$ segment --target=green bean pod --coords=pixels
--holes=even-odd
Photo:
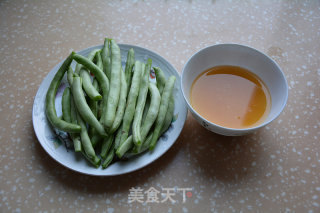
[[[141,123],[142,121],[142,125],[143,124],[146,118],[150,105],[151,98],[150,97],[150,92],[148,92],[148,93],[145,105],[143,112],[142,119]]]
[[[108,95],[109,87],[109,80],[100,68],[91,61],[88,59],[80,55],[73,52],[72,56],[74,60],[75,60],[80,64],[81,64],[86,67],[89,71],[93,73],[95,77],[98,81],[102,91],[103,95],[103,96]]]
[[[128,96],[127,104],[124,115],[123,119],[122,126],[119,131],[118,135],[120,136],[116,137],[116,148],[122,144],[128,137],[129,132],[130,128],[134,115],[137,99],[139,92],[140,83],[142,74],[143,72],[142,68],[142,64],[140,61],[136,61],[135,64],[135,70],[133,74],[132,81]],[[117,138],[121,137],[118,143]]]
[[[104,159],[106,158],[109,151],[113,143],[114,137],[114,135],[111,135],[109,136],[105,138],[104,138],[102,143],[100,156]]]
[[[128,89],[129,90],[131,83],[132,76],[133,72],[132,73],[135,61],[135,54],[133,48],[132,48],[128,51],[127,58],[125,69],[125,74],[126,82],[128,86]],[[128,92],[130,91],[128,91],[126,91]]]
[[[95,49],[93,50],[88,54],[87,59],[91,61],[93,61],[94,58],[97,52],[101,50],[98,49]],[[83,67],[83,64],[79,63],[76,65],[75,72],[77,75],[80,75],[80,71]]]
[[[111,69],[110,52],[109,46],[110,44],[110,39],[106,38],[105,37],[104,44],[104,45],[101,51],[101,57],[103,65],[103,70],[106,75],[108,78],[109,80],[111,77]]]
[[[103,67],[103,64],[101,54],[101,50],[97,52],[95,56],[96,60],[96,64],[101,70],[105,69]]]
[[[64,121],[57,116],[55,108],[55,98],[57,90],[65,73],[69,67],[72,61],[72,55],[71,53],[63,63],[55,75],[48,89],[46,96],[46,100],[45,104],[46,115],[49,121],[53,127],[66,132],[79,132],[81,131],[81,127],[79,125]]]
[[[144,72],[140,85],[139,94],[136,107],[135,110],[134,118],[133,122],[132,129],[133,140],[136,146],[140,146],[142,140],[141,133],[141,123],[143,112],[143,111],[147,97],[149,81],[149,74],[152,62],[152,60],[148,58],[147,66],[146,64]]]
[[[88,99],[88,104],[91,110],[95,117],[99,120],[98,114],[99,108],[99,101],[95,101],[91,99]],[[91,126],[89,126],[88,133],[92,144],[93,144],[98,141],[93,142],[93,140],[94,136],[98,135],[96,129],[95,129]],[[94,88],[98,91],[99,91],[99,86],[97,81],[95,77],[92,84]],[[95,145],[92,146],[95,147]]]
[[[101,161],[101,159],[97,156],[95,155],[93,159],[89,158],[83,150],[82,153],[83,155],[94,167],[99,168]]]
[[[80,72],[80,76],[82,79],[82,85],[84,90],[89,97],[91,99],[95,101],[101,100],[102,98],[102,96],[100,94],[93,86],[89,72],[85,69],[81,69]]]
[[[62,105],[62,116],[63,120],[65,120],[67,122],[71,122],[71,105],[70,92],[70,88],[68,87],[67,86],[64,90],[62,97],[61,103]]]
[[[92,112],[85,99],[82,89],[81,84],[80,77],[74,77],[72,88],[72,92],[74,101],[78,112],[85,121],[90,125],[96,129],[99,134],[105,136],[107,135],[103,127],[97,119]]]
[[[81,127],[81,132],[80,134],[82,146],[84,149],[86,155],[92,160],[94,159],[96,155],[91,143],[91,142],[88,135],[86,124],[82,119],[82,118],[80,114],[81,113],[77,113],[77,120],[79,124]],[[76,84],[77,80],[75,78],[74,80],[74,84]]]
[[[159,90],[160,94],[162,94],[166,81],[165,75],[164,74],[162,70],[158,67],[153,67],[154,71],[155,71],[157,86]]]
[[[107,111],[107,104],[109,89],[109,81],[108,79],[101,69],[94,64],[93,62],[82,56],[78,54],[74,53],[73,52],[73,57],[78,63],[82,64],[95,75],[95,77],[98,81],[103,94],[102,101],[102,109],[100,121],[103,123],[104,118],[105,119]]]
[[[173,93],[170,98],[168,108],[164,121],[161,131],[160,135],[162,135],[169,127],[171,125],[174,114],[174,102],[175,104],[174,100]]]
[[[105,161],[102,163],[102,168],[105,169],[109,166],[113,159],[115,154],[114,145],[113,143],[108,154],[106,157]]]
[[[69,87],[66,87],[63,94],[61,104],[62,102],[62,116],[65,121],[77,124],[76,119],[75,117],[74,119],[75,114],[73,110],[74,110],[74,106],[71,105],[73,104],[72,95]],[[80,137],[78,133],[69,133],[70,135],[70,137],[73,142],[75,152],[77,152],[81,151],[81,144]]]
[[[151,99],[149,108],[145,119],[141,129],[141,141],[143,142],[147,136],[147,135],[149,131],[156,119],[159,111],[161,97],[159,91],[157,87],[154,83],[149,83],[149,90],[151,95]]]
[[[119,100],[120,95],[121,79],[121,58],[120,49],[119,47],[114,40],[111,40],[111,70],[110,89],[107,101],[107,107],[105,116],[103,119],[103,124],[106,130],[110,131],[111,128],[115,118],[115,115]]]
[[[121,73],[121,89],[119,102],[115,118],[111,128],[109,132],[111,134],[115,132],[119,127],[121,123],[123,118],[126,105],[127,94],[127,85],[125,77],[125,74],[122,70]]]
[[[139,147],[135,147],[132,151],[125,153],[124,157],[129,158],[133,156],[141,153],[149,149],[151,142],[153,134],[152,130],[151,132],[150,130],[149,134],[144,141],[143,141],[141,146]],[[164,121],[160,134],[161,135],[165,133],[169,127],[172,121],[174,113],[174,100],[173,95],[171,95],[169,104],[168,108]]]
[[[73,141],[74,149],[75,152],[80,152],[82,151],[82,147],[80,138],[80,134],[78,133],[69,133],[72,140]],[[73,99],[73,96],[71,92],[70,97],[70,115],[71,123],[77,124],[77,114],[75,106]]]
[[[70,86],[72,85],[74,72],[73,71],[72,67],[70,65],[67,71],[67,79]]]
[[[120,145],[121,141],[121,138],[122,134],[126,134],[126,135],[129,133],[124,133],[123,130],[123,121],[120,127],[119,127],[116,133],[116,135],[114,141],[115,147],[113,148],[117,149]]]
[[[133,147],[134,143],[133,142],[133,138],[131,134],[119,147],[116,151],[117,156],[120,158],[122,158],[125,153]]]
[[[176,79],[175,76],[170,76],[164,87],[161,99],[160,107],[158,116],[155,124],[155,128],[153,134],[153,135],[149,149],[152,150],[154,149],[157,141],[160,135],[160,132],[162,128],[163,124],[168,108],[170,96],[172,95],[172,92],[174,87],[174,83]]]

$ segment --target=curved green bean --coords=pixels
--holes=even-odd
[[[120,95],[121,79],[121,58],[120,49],[119,47],[114,40],[111,40],[111,70],[110,89],[107,101],[107,107],[105,117],[103,120],[103,123],[106,130],[110,131],[111,128],[115,118],[115,115],[119,100]]]
[[[151,95],[151,99],[149,108],[145,119],[142,125],[141,132],[141,141],[143,142],[147,136],[147,135],[149,131],[156,119],[159,111],[161,97],[159,91],[157,87],[154,83],[149,83],[149,90]]]
[[[166,81],[165,75],[164,74],[162,70],[158,67],[153,67],[154,71],[155,71],[156,79],[157,86],[159,90],[160,94],[162,94]]]
[[[127,90],[127,85],[125,77],[125,74],[122,70],[121,73],[121,88],[119,102],[115,118],[111,128],[109,132],[111,134],[115,132],[119,127],[121,123],[123,118],[126,105],[127,94],[128,88]]]
[[[82,79],[82,85],[84,90],[89,97],[91,99],[95,101],[101,100],[102,98],[102,96],[100,94],[93,86],[89,72],[85,69],[81,69],[80,72],[80,76]]]
[[[88,54],[87,59],[91,61],[93,61],[94,58],[97,52],[101,50],[98,49],[95,49],[93,50]],[[75,72],[76,74],[80,75],[80,71],[83,67],[83,64],[79,63],[76,65]]]
[[[160,107],[158,116],[155,124],[155,128],[153,134],[149,149],[152,150],[154,149],[157,141],[159,137],[167,111],[168,110],[169,100],[173,90],[175,81],[175,76],[170,76],[164,87],[161,99]]]
[[[141,75],[143,72],[142,68],[142,64],[140,61],[136,61],[135,64],[135,70],[133,74],[132,81],[128,96],[127,104],[124,115],[121,129],[118,131],[120,131],[119,135],[120,139],[118,143],[116,139],[116,148],[118,147],[117,146],[122,144],[127,138],[129,133],[130,128],[134,115],[137,99],[139,93],[139,89],[140,85]]]
[[[132,130],[133,140],[136,146],[140,146],[142,140],[141,133],[141,123],[143,112],[143,111],[147,97],[149,81],[149,74],[152,62],[152,60],[148,58],[147,66],[146,64],[144,72],[140,85],[139,94],[136,107],[135,110],[134,118],[132,126]]]
[[[73,52],[72,54],[72,58],[78,62],[80,64],[81,64],[86,67],[89,71],[93,73],[95,77],[98,81],[102,91],[103,95],[104,96],[108,94],[109,88],[109,80],[100,68],[91,61],[83,56],[80,55]]]
[[[106,116],[105,117],[107,110],[107,104],[109,89],[109,81],[108,79],[101,69],[94,64],[93,62],[86,58],[78,54],[74,53],[73,52],[73,57],[78,63],[82,64],[95,75],[95,77],[98,81],[103,94],[102,101],[102,109],[100,121],[103,123],[104,120]]]
[[[72,61],[72,55],[71,53],[63,63],[55,75],[48,89],[46,96],[45,108],[47,117],[52,126],[62,131],[69,132],[79,132],[81,131],[81,127],[79,125],[64,121],[57,116],[55,108],[55,98],[57,90],[65,73],[69,67]]]
[[[73,98],[78,112],[87,123],[96,129],[99,134],[105,136],[107,135],[103,127],[97,119],[92,112],[85,99],[82,89],[81,84],[80,77],[74,77],[72,88]]]

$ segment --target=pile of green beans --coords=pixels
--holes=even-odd
[[[172,122],[174,110],[174,103],[173,90],[175,82],[175,77],[171,76],[167,78],[159,67],[152,67],[152,60],[148,59],[146,63],[136,60],[133,48],[128,51],[125,68],[122,67],[120,47],[113,39],[105,38],[103,49],[94,49],[85,57],[73,52],[67,58],[61,66],[50,84],[46,97],[46,115],[52,127],[68,133],[74,146],[74,151],[82,154],[91,164],[97,168],[101,166],[104,170],[113,162],[139,154],[148,150],[153,151],[160,136],[166,132]],[[58,88],[65,74],[70,85],[65,88],[62,98],[62,117],[57,117],[55,106],[55,99]],[[152,83],[149,79],[152,68],[156,75],[156,83]],[[77,62],[74,71],[71,66],[72,61]]]

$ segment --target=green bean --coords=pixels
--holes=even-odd
[[[104,69],[103,66],[101,54],[101,51],[98,51],[95,56],[97,62],[96,63],[96,64],[102,71]]]
[[[102,164],[102,168],[104,169],[108,167],[112,161],[114,157],[115,152],[114,148],[114,144],[112,144],[112,146],[105,160]]]
[[[156,77],[157,86],[159,90],[160,94],[162,94],[164,86],[165,86],[166,80],[165,76],[162,70],[158,67],[153,67],[154,71],[155,71]]]
[[[99,50],[100,49],[95,49],[93,50],[88,54],[87,59],[91,61],[93,61],[94,58],[96,54]],[[83,67],[83,64],[82,64],[78,62],[77,66],[76,64],[75,73],[79,75],[80,75],[80,71]]]
[[[82,82],[83,88],[84,90],[89,97],[91,99],[95,101],[101,100],[102,98],[102,97],[99,93],[93,86],[92,84],[90,75],[86,69],[81,69],[80,72],[80,77],[82,78],[83,84]]]
[[[72,67],[70,65],[67,71],[67,79],[70,86],[72,85],[74,72],[73,71]]]
[[[133,142],[133,138],[131,134],[119,147],[116,151],[117,156],[120,158],[122,158],[123,155],[129,150],[133,147],[134,143]]]
[[[107,101],[107,106],[105,118],[104,117],[103,122],[105,129],[110,131],[111,128],[115,118],[115,115],[119,100],[120,95],[121,79],[121,58],[120,49],[119,47],[114,40],[111,40],[111,70],[110,89]]]
[[[94,159],[96,155],[91,143],[91,142],[88,135],[86,124],[82,119],[82,118],[79,112],[77,112],[77,120],[80,126],[81,126],[81,130],[80,134],[82,146],[84,149],[86,156],[92,160]],[[77,80],[75,78],[74,81],[73,85],[77,84]],[[75,96],[74,99],[76,99]]]
[[[95,130],[92,126],[89,126],[90,129],[89,134],[91,141],[93,147],[95,148],[100,142],[103,138],[101,135],[97,134],[96,128]],[[91,100],[90,107],[93,113],[98,120],[100,117],[100,112],[103,104],[101,103],[99,104],[100,101],[95,101]],[[98,92],[99,90],[99,86],[96,78],[94,78],[93,83],[93,85]]]
[[[109,80],[100,68],[93,63],[93,62],[86,58],[80,55],[73,52],[73,59],[77,61],[78,63],[83,65],[84,66],[91,72],[95,75],[95,77],[98,81],[102,91],[103,95],[107,95],[109,90]]]
[[[158,89],[156,85],[152,83],[149,83],[149,89],[151,96],[151,100],[150,104],[149,109],[144,122],[141,129],[141,141],[143,142],[147,136],[147,135],[149,131],[156,119],[159,111],[161,97]]]
[[[79,125],[64,121],[57,116],[55,108],[55,98],[57,90],[63,77],[65,73],[69,67],[72,61],[72,54],[67,57],[67,58],[63,63],[55,75],[48,89],[46,96],[45,108],[47,117],[52,126],[62,131],[69,132],[79,132],[81,131],[81,127]]]
[[[172,94],[173,88],[174,88],[175,76],[170,76],[164,87],[161,99],[159,113],[155,124],[155,128],[153,134],[153,135],[149,149],[152,150],[154,149],[157,141],[159,137],[161,129],[163,125],[164,120],[167,112],[169,103],[169,99]]]
[[[133,150],[126,153],[125,152],[125,157],[128,158],[132,157],[133,156],[141,153],[149,149],[149,148],[153,134],[152,131],[147,137],[145,141],[144,141],[140,147],[134,147],[134,149]]]
[[[141,122],[144,108],[147,96],[148,91],[149,79],[149,74],[152,62],[153,61],[149,58],[147,64],[145,67],[144,73],[140,85],[139,94],[136,107],[135,110],[134,118],[133,122],[132,129],[133,140],[136,146],[140,145],[142,140],[141,133]]]
[[[150,98],[151,100],[150,96],[150,92],[148,92],[148,93],[144,109],[143,111],[142,120],[141,119],[142,124],[143,124],[146,118],[150,105],[150,100],[151,102]]]
[[[67,122],[71,122],[71,106],[70,99],[71,101],[70,96],[70,88],[68,87],[67,86],[64,90],[62,97],[62,102],[61,100],[62,106],[62,116],[63,120],[65,120]]]
[[[98,116],[98,109],[99,105],[98,104],[99,101],[95,101],[89,98],[88,100],[88,104],[92,112],[97,119],[99,119]],[[93,145],[94,143],[92,140],[95,135],[98,135],[96,130],[91,126],[89,126],[88,133],[92,143]],[[99,88],[98,83],[95,77],[93,80],[92,86],[98,91],[99,91]]]
[[[105,138],[98,134],[93,134],[91,138],[90,137],[92,145],[94,148],[99,144],[100,144],[100,142]]]
[[[72,95],[69,87],[66,87],[63,94],[61,104],[62,102],[62,109],[63,119],[68,122],[74,123],[77,124],[75,116],[74,106],[71,105],[73,104]],[[81,146],[80,137],[78,133],[69,133],[71,138],[73,142],[75,152],[77,152],[81,151]]]
[[[102,109],[100,121],[103,123],[107,110],[107,104],[109,88],[109,81],[108,79],[101,69],[98,67],[92,62],[86,58],[80,55],[73,53],[73,57],[78,63],[82,64],[94,74],[96,79],[98,80],[103,95],[102,100]]]
[[[111,69],[110,52],[109,47],[110,43],[110,39],[106,38],[105,37],[104,44],[104,45],[101,51],[101,57],[103,65],[103,70],[106,75],[107,75],[108,79],[110,79],[111,75]]]
[[[110,135],[109,137],[104,138],[102,143],[100,156],[104,159],[106,158],[109,151],[113,143],[114,135]]]
[[[122,126],[119,131],[120,131],[119,136],[121,141],[117,142],[117,136],[116,139],[116,148],[118,148],[117,146],[122,144],[127,138],[129,133],[130,128],[134,115],[136,104],[137,99],[139,92],[140,83],[141,77],[142,72],[143,74],[142,65],[140,61],[136,61],[135,64],[135,70],[133,74],[132,81],[128,96],[127,104],[124,115],[123,119]]]
[[[134,148],[131,152],[127,152],[125,155],[126,158],[129,158],[133,156],[141,153],[149,149],[150,144],[152,139],[153,134],[154,133],[150,131],[149,135],[147,137],[142,143],[140,147],[134,147]],[[173,117],[174,107],[174,101],[173,96],[171,96],[168,108],[165,119],[164,123],[161,130],[160,135],[164,134],[170,125]]]
[[[90,108],[87,103],[84,96],[81,85],[80,77],[74,77],[72,88],[73,97],[78,113],[81,114],[82,118],[90,125],[91,125],[96,129],[99,134],[105,136],[107,135],[103,127],[99,122],[90,109]]]
[[[114,139],[115,149],[116,149],[120,146],[122,133],[123,133],[122,128],[123,130],[123,121],[120,127],[119,126],[117,133],[116,131],[115,141]]]
[[[80,138],[80,134],[78,133],[69,133],[71,138],[73,142],[75,152],[79,152],[83,150],[82,149]],[[77,114],[74,102],[72,92],[70,95],[70,115],[71,123],[77,124]]]
[[[101,161],[101,159],[97,156],[95,155],[93,159],[89,158],[89,155],[88,157],[84,151],[82,151],[82,153],[84,156],[94,167],[99,168]]]
[[[170,98],[168,108],[164,121],[161,131],[160,135],[162,135],[169,127],[172,122],[172,121],[174,114],[174,100],[173,93]]]
[[[126,105],[127,91],[127,85],[125,77],[125,74],[122,70],[121,72],[121,90],[120,95],[119,102],[115,118],[111,128],[109,132],[111,134],[115,132],[119,127],[121,123],[123,118]]]
[[[133,48],[132,48],[128,51],[126,64],[125,68],[125,72],[126,82],[128,86],[128,89],[129,90],[131,83],[132,76],[133,72],[131,71],[133,71],[133,67],[135,62],[135,54]],[[129,91],[127,91],[127,92],[128,93]]]

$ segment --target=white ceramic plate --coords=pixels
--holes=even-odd
[[[159,55],[147,49],[136,46],[123,44],[119,44],[121,51],[122,64],[124,68],[128,50],[133,47],[135,54],[135,59],[146,63],[148,58],[152,58],[152,66],[160,67],[164,72],[167,77],[171,75],[176,76],[176,80],[174,92],[175,102],[174,118],[170,127],[158,141],[155,149],[151,152],[149,151],[136,156],[127,161],[119,161],[112,164],[106,169],[103,170],[101,167],[97,169],[90,165],[81,154],[75,152],[71,149],[67,149],[63,143],[58,139],[46,117],[45,110],[45,99],[46,93],[53,78],[63,61],[61,62],[52,69],[40,85],[34,101],[32,119],[33,117],[33,124],[36,135],[41,145],[50,156],[58,162],[68,168],[81,173],[99,176],[111,176],[123,174],[131,172],[141,168],[151,163],[165,153],[174,143],[180,134],[185,122],[187,114],[187,108],[180,89],[180,77],[177,71],[169,62]],[[56,110],[59,117],[61,114],[61,97],[64,89],[68,84],[65,76],[57,92],[56,101]],[[84,56],[88,55],[90,51],[96,48],[102,48],[102,45],[86,48],[78,53]],[[150,76],[150,81],[155,81],[153,72]],[[75,67],[75,63],[73,62],[72,66]]]

